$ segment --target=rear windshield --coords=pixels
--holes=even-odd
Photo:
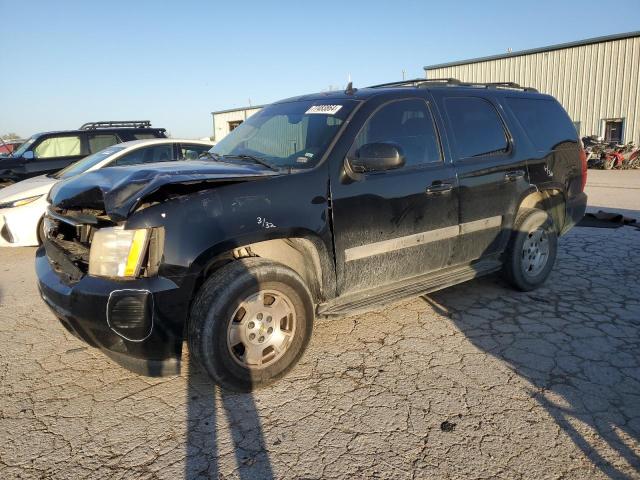
[[[234,160],[234,156],[254,156],[277,168],[311,168],[317,164],[344,122],[357,103],[352,100],[326,100],[324,101],[296,101],[269,105],[250,117],[230,133],[209,151],[213,153]]]
[[[577,141],[577,132],[568,115],[557,101],[550,99],[545,99],[514,97],[508,97],[507,102],[528,136],[536,148],[541,151],[547,151],[574,145]]]

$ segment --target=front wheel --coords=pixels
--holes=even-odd
[[[557,253],[557,233],[552,220],[548,213],[539,209],[524,208],[519,212],[515,221],[509,244],[505,254],[503,273],[507,280],[518,289],[524,291],[531,291],[542,285],[549,275],[553,267]]]
[[[311,296],[304,282],[297,273],[283,265],[258,258],[249,258],[231,262],[214,273],[202,286],[193,303],[189,323],[188,341],[191,354],[215,382],[226,389],[236,391],[249,391],[266,385],[285,375],[300,359],[309,341],[312,331],[314,312]]]

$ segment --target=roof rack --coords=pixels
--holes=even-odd
[[[90,130],[104,128],[150,128],[152,123],[148,120],[136,120],[134,121],[110,121],[88,122],[82,125],[79,129],[82,130]]]
[[[454,78],[427,79],[423,78],[417,78],[413,79],[373,85],[366,88],[380,88],[398,86],[418,86],[426,82],[440,83],[441,82],[454,84],[458,84],[461,82]]]
[[[523,87],[514,82],[491,82],[487,83],[481,82],[463,82],[455,78],[438,78],[430,79],[419,78],[415,79],[407,80],[374,85],[367,88],[377,88],[392,87],[396,86],[401,87],[420,87],[443,86],[460,86],[480,88],[497,88],[516,89],[525,91],[538,92],[537,89],[530,87]]]

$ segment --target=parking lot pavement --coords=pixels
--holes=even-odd
[[[495,275],[355,317],[319,322],[304,360],[284,381],[250,395],[221,394],[186,359],[183,376],[155,379],[140,377],[121,369],[65,332],[37,296],[32,265],[34,249],[0,250],[0,479],[13,478],[373,478],[640,478],[640,230],[630,227],[615,229],[576,228],[562,239],[558,262],[546,286],[532,293],[514,292]]]
[[[588,170],[588,176],[587,191],[589,198],[589,211],[597,211],[601,209],[612,210],[636,218],[640,223],[640,169],[636,170]]]

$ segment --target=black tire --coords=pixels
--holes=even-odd
[[[216,383],[227,390],[245,392],[265,386],[282,377],[297,363],[303,354],[311,337],[314,317],[314,305],[310,294],[304,282],[298,274],[284,265],[258,258],[248,258],[231,262],[213,273],[204,283],[197,294],[192,306],[188,326],[188,342],[191,355]],[[287,347],[282,356],[269,365],[257,370],[240,364],[234,357],[228,345],[227,334],[234,315],[243,300],[249,296],[265,290],[281,292],[289,300],[295,315],[295,330]]]
[[[504,257],[503,272],[504,277],[516,288],[522,291],[531,291],[543,284],[551,272],[557,255],[557,232],[548,213],[540,209],[522,208],[517,215],[509,243]],[[527,251],[525,251],[525,245],[540,228],[542,232],[548,247],[548,252],[545,263],[541,266],[539,271],[530,272],[527,268]]]

